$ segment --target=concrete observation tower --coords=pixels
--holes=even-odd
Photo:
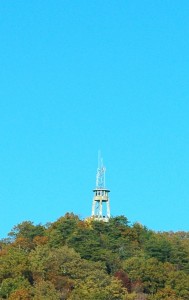
[[[98,160],[98,165],[96,177],[96,188],[93,190],[94,194],[92,205],[92,218],[96,220],[107,222],[109,221],[110,215],[110,209],[109,194],[110,190],[108,190],[105,186],[105,173],[106,169],[103,165],[103,160],[99,151]]]

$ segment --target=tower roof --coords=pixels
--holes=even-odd
[[[110,190],[106,188],[97,188],[93,189],[93,192],[98,191],[103,191],[110,192]]]

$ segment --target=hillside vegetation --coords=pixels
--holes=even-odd
[[[122,216],[111,218],[108,223],[89,220],[83,221],[77,216],[72,213],[68,213],[55,222],[44,225],[34,225],[31,221],[26,221],[14,227],[9,234],[9,238],[0,241],[0,299],[21,300],[81,300],[189,300],[189,232],[162,232],[156,233],[137,223],[130,225],[126,217]]]

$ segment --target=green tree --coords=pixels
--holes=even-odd
[[[28,264],[28,254],[24,250],[17,248],[13,247],[9,247],[1,256],[0,254],[0,282],[7,278],[16,278],[22,276],[29,279],[30,275]]]
[[[124,262],[123,267],[124,267],[124,271],[128,274],[129,278],[132,282],[133,283],[141,281],[142,283],[143,291],[148,294],[152,294],[156,293],[159,288],[163,288],[165,283],[166,277],[165,269],[163,263],[159,262],[158,261],[158,260],[154,258],[146,259],[143,257],[132,257]]]
[[[113,300],[133,300],[137,297],[136,296],[133,292],[133,294],[128,294],[127,290],[121,285],[121,282],[115,279],[108,279],[108,277],[104,278],[99,278],[91,279],[90,277],[83,281],[84,282],[79,282],[78,284],[71,293],[68,299],[71,300],[106,300],[104,299]]]
[[[35,300],[60,300],[60,293],[56,291],[56,290],[53,284],[52,283],[47,281],[41,280],[35,284],[32,293],[33,291],[33,295],[32,299]]]
[[[72,213],[68,213],[64,216],[60,218],[55,222],[49,225],[49,226],[46,233],[49,239],[49,244],[53,247],[59,247],[66,244],[66,241],[71,234],[77,229],[78,224],[80,221],[77,215],[75,215]]]
[[[7,278],[2,281],[0,288],[0,296],[3,298],[8,299],[11,294],[12,293],[19,289],[24,289],[28,290],[30,289],[30,285],[28,281],[23,277],[18,277],[14,278]]]
[[[176,291],[175,291],[169,287],[164,287],[166,288],[161,289],[154,295],[149,295],[147,299],[150,300],[183,300],[182,298],[178,297]]]
[[[169,262],[170,260],[171,255],[172,251],[172,246],[170,242],[163,236],[157,234],[153,234],[147,242],[146,241],[145,247],[147,254],[151,257],[153,257],[157,259],[162,262]]]
[[[25,238],[29,240],[30,241],[32,241],[34,237],[39,236],[44,236],[45,232],[45,230],[44,226],[40,225],[34,225],[33,222],[29,221],[25,221],[13,227],[12,231],[11,231],[8,235],[14,239],[19,238]]]

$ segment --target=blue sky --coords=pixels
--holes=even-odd
[[[0,0],[0,179],[0,197],[1,205],[0,228],[0,237],[5,237],[13,226],[25,220],[32,220],[35,224],[53,221],[68,212],[73,212],[84,218],[90,215],[96,174],[98,150],[101,149],[106,169],[106,183],[111,192],[111,215],[126,215],[132,223],[137,221],[151,229],[159,231],[170,230],[189,230],[189,120],[189,1],[116,0],[92,1],[83,0],[15,1]]]

